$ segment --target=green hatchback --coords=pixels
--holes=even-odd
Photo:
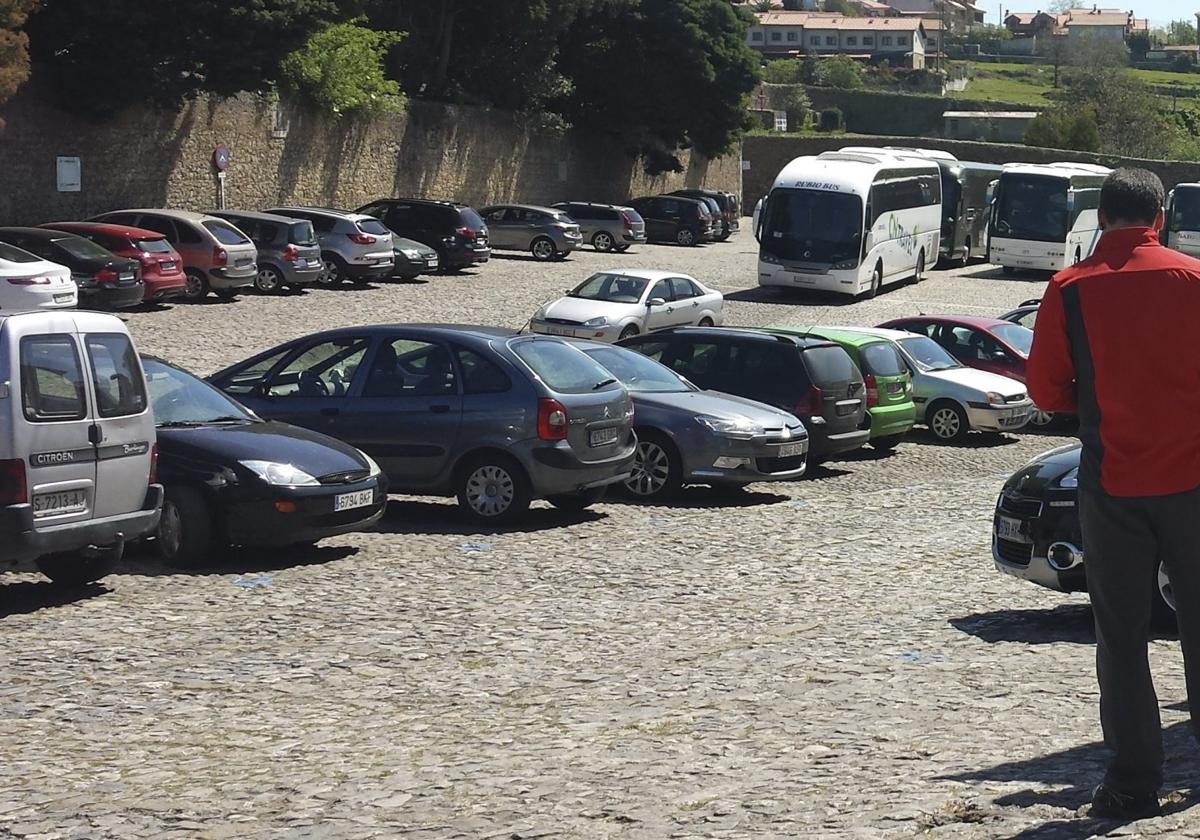
[[[870,418],[870,442],[876,449],[889,450],[895,447],[914,424],[916,416],[910,372],[891,341],[877,337],[839,330],[835,327],[796,328],[790,327],[769,327],[771,331],[793,335],[806,335],[827,339],[841,346],[851,357],[862,373],[867,392],[867,408]]]

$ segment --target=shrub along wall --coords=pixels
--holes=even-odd
[[[224,142],[232,155],[225,182],[226,206],[256,209],[287,202],[353,208],[381,195],[458,199],[477,206],[500,201],[547,203],[566,199],[617,201],[636,195],[702,186],[741,193],[739,154],[716,160],[682,153],[683,173],[647,177],[632,143],[619,138],[540,134],[509,113],[412,102],[406,110],[369,121],[332,121],[298,108],[279,108],[265,98],[247,95],[225,100],[210,98],[191,101],[178,113],[133,108],[96,125],[53,108],[31,84],[0,110],[8,125],[0,132],[0,224],[16,224],[81,218],[120,207],[165,207],[205,210],[217,205],[218,183],[211,161],[216,145]],[[59,192],[56,180],[57,156],[80,157],[80,191]]]
[[[815,110],[837,106],[843,113],[847,131],[868,134],[916,136],[941,133],[943,126],[942,114],[948,110],[1029,110],[1028,106],[961,99],[952,99],[936,96],[865,90],[847,90],[807,85],[806,90]]]

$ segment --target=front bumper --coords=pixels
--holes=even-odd
[[[624,441],[619,443],[603,459],[587,461],[580,458],[566,442],[549,443],[539,440],[530,442],[523,461],[530,478],[534,498],[573,493],[622,481],[632,474],[636,450],[636,437],[631,430]]]
[[[591,327],[580,324],[565,324],[539,319],[530,319],[530,328],[532,332],[543,334],[579,338],[612,343],[618,340],[623,325],[617,324],[610,324],[603,326]]]
[[[1005,432],[1016,431],[1028,424],[1035,410],[1032,401],[1026,400],[1020,403],[1013,403],[997,406],[967,405],[967,414],[971,428],[987,432]]]
[[[86,308],[121,309],[133,307],[142,303],[145,297],[145,284],[140,280],[133,284],[125,286],[98,286],[81,288],[79,294],[79,306]]]
[[[992,539],[993,562],[999,571],[1053,590],[1065,592],[1086,591],[1085,562],[1063,571],[1050,566],[1047,556],[1050,545],[1061,540],[1083,549],[1082,536],[1073,493],[1058,490],[1042,499],[1017,499],[1014,504],[1002,494],[993,516]],[[999,525],[1002,518],[1018,523],[1020,534],[1015,538],[1001,538]]]
[[[438,256],[435,252],[431,255],[408,258],[401,253],[394,256],[393,276],[402,277],[414,277],[424,273],[436,272],[441,264]]]
[[[28,503],[0,507],[0,560],[7,562],[28,561],[48,554],[79,551],[93,545],[102,547],[139,538],[157,529],[163,498],[163,485],[149,485],[141,509],[124,514],[98,519],[84,520],[40,528],[36,527],[32,505]]]
[[[679,447],[691,451],[685,456],[684,483],[738,483],[797,480],[806,472],[809,443],[807,438],[760,437],[751,439],[739,439],[709,434],[705,441]],[[799,452],[790,451],[799,447]]]
[[[269,496],[248,499],[231,496],[223,506],[226,535],[231,544],[246,546],[278,546],[312,541],[368,528],[382,517],[387,502],[386,483],[382,478],[373,478],[351,484],[293,488],[273,488]],[[362,491],[372,491],[372,504],[339,512],[334,510],[334,497]],[[293,512],[282,512],[276,507],[276,503],[291,503],[296,507]]]

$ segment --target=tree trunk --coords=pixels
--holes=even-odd
[[[455,13],[457,0],[442,0],[439,30],[440,47],[434,80],[435,87],[440,90],[444,87],[448,71],[448,67],[451,55]]]

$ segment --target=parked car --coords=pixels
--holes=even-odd
[[[738,328],[683,328],[629,338],[621,344],[661,362],[701,388],[739,396],[778,407],[795,415],[804,425],[810,440],[809,465],[860,448],[870,437],[864,379],[844,349],[829,340]]]
[[[800,421],[787,412],[762,403],[712,391],[702,391],[670,369],[641,354],[622,347],[582,340],[577,345],[627,387],[634,402],[637,454],[632,475],[623,483],[628,492],[641,499],[667,498],[685,484],[740,487],[752,482],[794,480],[805,473],[809,437]]]
[[[875,449],[892,450],[915,424],[916,409],[913,399],[912,378],[904,361],[895,345],[886,339],[833,327],[802,328],[771,328],[773,332],[794,335],[813,336],[830,340],[842,347],[862,373],[865,385],[867,411],[870,422],[870,443]]]
[[[185,211],[150,209],[134,209],[109,212],[94,217],[92,221],[147,229],[162,234],[181,256],[186,278],[184,298],[194,301],[206,297],[211,290],[227,301],[235,298],[239,291],[252,285],[257,274],[257,251],[251,241],[239,230],[224,220],[204,214]]]
[[[564,258],[583,242],[579,226],[566,214],[553,208],[530,205],[496,205],[482,208],[479,212],[488,227],[492,250],[528,251],[537,259],[543,261]]]
[[[163,234],[144,229],[121,225],[85,222],[54,222],[40,225],[44,228],[67,232],[88,239],[117,256],[135,260],[140,262],[145,301],[160,301],[184,296],[187,282],[182,259]]]
[[[712,225],[712,241],[726,241],[733,231],[727,229],[725,217],[721,204],[715,196],[708,195],[700,191],[682,191],[678,190],[668,194],[672,195],[697,200],[704,204],[710,216]]]
[[[227,221],[245,234],[255,245],[258,255],[257,259],[258,271],[253,285],[262,293],[278,293],[286,287],[299,288],[319,280],[325,268],[320,246],[311,220],[240,210],[215,210],[209,214]]]
[[[1024,327],[1030,330],[1034,329],[1037,313],[1041,303],[1041,298],[1034,298],[1022,302],[1018,307],[999,316],[1001,320],[1009,321]]]
[[[359,208],[356,212],[369,215],[381,221],[394,235],[427,244],[438,252],[440,269],[446,272],[462,270],[473,265],[487,262],[491,254],[487,227],[477,212],[467,205],[448,201],[394,198],[373,201]]]
[[[623,252],[633,245],[646,243],[645,222],[633,207],[585,202],[560,202],[551,207],[565,213],[579,225],[582,241],[591,244],[595,250],[602,252],[614,251]]]
[[[1010,378],[964,366],[941,346],[924,334],[880,328],[853,328],[841,327],[842,331],[883,338],[896,344],[911,376],[917,423],[926,425],[938,439],[948,442],[963,442],[971,430],[986,432],[1010,432],[1019,430],[1029,422],[1035,409],[1022,383]]]
[[[104,577],[123,554],[124,544],[156,529],[164,491],[155,476],[156,435],[141,365],[124,322],[114,316],[89,312],[30,312],[0,316],[0,455],[0,565],[34,563],[41,572],[57,583],[82,584]],[[61,282],[75,286],[65,275]]]
[[[1060,592],[1086,592],[1085,549],[1077,510],[1078,476],[1081,445],[1073,443],[1042,453],[1015,472],[1005,483],[997,501],[992,528],[992,550],[994,562],[999,571]],[[1154,600],[1152,620],[1156,625],[1170,627],[1174,622],[1174,602],[1167,573],[1161,565],[1157,577],[1157,596]]]
[[[140,264],[133,260],[116,256],[94,242],[71,233],[35,227],[2,227],[0,231],[0,242],[20,248],[53,263],[68,267],[79,290],[79,305],[87,308],[122,309],[140,305],[144,296],[144,286],[139,276]]]
[[[0,242],[0,312],[18,312],[26,310],[76,308],[78,300],[78,287],[71,277],[70,269],[18,248]]]
[[[432,325],[389,325],[345,328],[299,338],[218,372],[210,380],[261,416],[285,421],[331,435],[360,449],[380,462],[394,492],[455,495],[466,515],[481,524],[502,524],[520,517],[533,499],[544,498],[559,507],[578,511],[598,501],[607,486],[626,479],[632,471],[636,443],[632,428],[632,405],[625,389],[603,368],[562,339],[518,334],[494,328]]]
[[[689,276],[673,272],[644,269],[627,269],[594,274],[562,298],[543,304],[530,320],[530,328],[533,332],[614,342],[646,332],[687,325],[714,326],[723,323],[723,295]]]
[[[365,281],[388,278],[393,271],[392,233],[378,219],[364,214],[324,208],[291,206],[270,208],[265,212],[311,222],[318,240],[324,269],[318,279],[322,283],[334,285],[346,280]]]
[[[422,274],[435,272],[439,269],[440,259],[436,250],[429,246],[417,241],[392,235],[394,266],[393,277],[405,280],[410,280]]]
[[[701,198],[715,203],[717,212],[722,223],[720,235],[716,238],[723,242],[740,229],[740,204],[736,195],[732,193],[720,191],[703,189],[685,189],[673,191],[671,195],[693,198]]]
[[[160,477],[166,493],[155,542],[159,556],[172,565],[190,567],[203,563],[216,550],[233,546],[277,546],[310,544],[324,538],[367,528],[382,516],[386,503],[387,483],[376,463],[351,446],[317,432],[273,421],[262,420],[213,386],[159,358],[142,357],[148,390],[157,424]]]
[[[713,232],[711,215],[703,201],[675,196],[654,196],[634,199],[627,203],[644,219],[648,242],[671,242],[684,246],[692,246],[712,239]]]

